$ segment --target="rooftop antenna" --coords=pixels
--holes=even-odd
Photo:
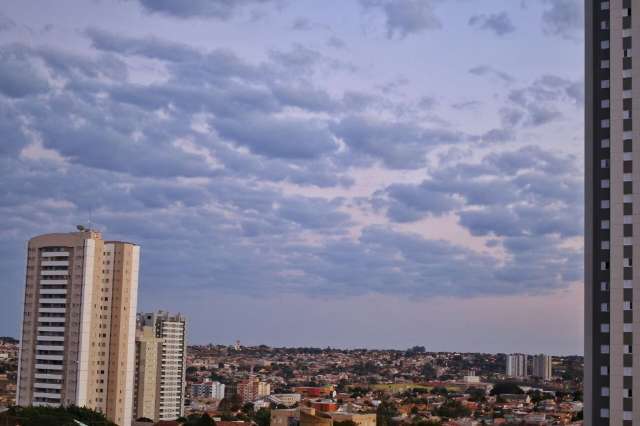
[[[92,208],[90,205],[89,209],[89,213],[88,228],[90,231],[92,228]]]

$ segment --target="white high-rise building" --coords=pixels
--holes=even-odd
[[[84,406],[103,413],[112,421],[120,425],[131,424],[134,365],[134,348],[140,247],[134,244],[115,241],[103,241],[100,232],[79,227],[79,232],[41,235],[30,240],[28,245],[26,281],[21,345],[18,372],[17,405],[54,406],[69,405]]]
[[[523,378],[527,376],[527,355],[523,354],[508,354],[506,361],[506,376],[514,378]]]
[[[533,356],[532,376],[539,378],[545,381],[551,380],[552,374],[552,357],[548,355],[542,354],[537,355]]]
[[[184,415],[184,408],[186,364],[186,319],[179,314],[173,315],[162,311],[156,313],[138,314],[138,332],[136,358],[137,366],[136,373],[134,403],[135,418],[146,417],[155,421],[175,419]]]

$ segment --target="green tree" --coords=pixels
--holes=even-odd
[[[478,402],[482,402],[486,400],[486,394],[484,389],[477,388],[473,387],[469,387],[465,392],[470,394],[470,401]]]
[[[441,406],[436,410],[437,415],[441,417],[452,418],[466,417],[471,414],[471,410],[467,407],[461,404],[461,402],[453,400],[450,400]]]
[[[434,380],[437,376],[437,372],[434,366],[430,363],[425,363],[427,364],[424,364],[421,370],[421,375],[425,377],[425,379],[430,380]]]
[[[254,417],[254,420],[257,425],[258,426],[270,426],[270,422],[271,414],[270,410],[266,408],[261,408],[255,413]]]
[[[398,415],[397,407],[392,403],[388,401],[382,401],[378,406],[376,413],[376,426],[390,426],[392,422],[392,418]]]
[[[504,382],[500,383],[497,383],[493,388],[490,393],[491,395],[510,394],[524,394],[524,392],[516,383],[510,382]]]
[[[116,426],[115,423],[111,422],[102,414],[86,408],[82,408],[74,406],[64,407],[16,407],[14,406],[4,413],[0,414],[0,424],[5,424],[25,426],[77,426],[76,420],[88,424],[94,424],[104,426]]]

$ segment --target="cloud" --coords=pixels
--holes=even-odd
[[[0,32],[8,31],[13,29],[17,27],[17,24],[10,18],[1,13],[0,14]]]
[[[220,136],[237,144],[249,148],[253,153],[280,158],[313,158],[336,150],[337,146],[327,128],[322,122],[296,119],[276,119],[263,116],[248,116],[241,119],[243,120],[229,119],[214,120],[215,128]]]
[[[516,29],[509,15],[505,12],[500,12],[502,13],[473,15],[468,22],[470,26],[482,30],[486,30],[494,32],[497,36],[504,36],[508,34],[513,33]]]
[[[151,13],[156,13],[182,19],[189,18],[211,18],[221,20],[227,20],[233,18],[241,9],[264,5],[281,3],[277,0],[182,0],[178,1],[172,0],[138,0],[143,9]]]
[[[340,38],[335,36],[331,36],[327,41],[327,46],[337,49],[342,49],[346,48],[347,44],[344,40]]]
[[[369,158],[374,161],[380,161],[388,167],[395,169],[413,169],[423,167],[426,163],[426,153],[437,146],[445,144],[454,144],[460,142],[464,139],[464,135],[448,130],[422,127],[412,123],[387,121],[361,116],[348,116],[333,124],[332,129],[337,136],[343,140],[352,152]]]
[[[49,90],[49,84],[47,79],[43,72],[37,68],[34,62],[13,47],[0,49],[0,61],[4,64],[0,68],[0,92],[12,98],[21,98],[26,96],[42,94]]]
[[[360,0],[360,4],[366,9],[375,9],[381,11],[384,17],[387,32],[387,36],[390,40],[395,37],[404,38],[410,35],[420,33],[424,31],[438,29],[442,28],[442,22],[436,15],[434,11],[434,2],[431,0]]]
[[[544,0],[545,8],[542,15],[543,29],[547,34],[558,36],[565,39],[578,39],[582,38],[582,32],[584,25],[584,2],[577,0]]]
[[[554,75],[544,75],[527,86],[510,90],[508,94],[508,103],[501,111],[503,124],[507,127],[514,127],[520,125],[527,127],[536,127],[544,125],[562,118],[561,108],[563,104],[570,103],[577,107],[582,108],[584,96],[582,81],[574,81]]]
[[[469,71],[472,74],[478,76],[488,76],[486,75],[494,76],[506,83],[510,83],[514,81],[514,78],[509,74],[505,72],[498,70],[493,67],[486,65],[482,65],[471,68]]]

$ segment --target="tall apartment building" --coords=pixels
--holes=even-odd
[[[252,402],[260,398],[268,396],[271,392],[271,388],[269,383],[260,381],[257,377],[253,376],[236,384],[237,385],[236,391],[243,403]]]
[[[104,413],[109,419],[120,425],[130,425],[133,389],[135,317],[137,302],[139,259],[139,247],[134,244],[116,241],[104,241],[100,232],[79,227],[79,232],[41,235],[30,240],[28,246],[22,333],[18,373],[17,405],[51,406],[70,405],[85,406]]]
[[[180,315],[172,315],[166,312],[160,311],[156,313],[139,314],[137,320],[136,359],[136,369],[134,390],[133,409],[135,418],[145,417],[155,421],[176,419],[184,414],[185,381],[186,369],[186,319]]]
[[[631,84],[640,67],[633,68],[633,58],[640,58],[639,43],[631,44],[634,36],[640,41],[640,8],[634,0],[586,0],[586,39],[585,158],[585,335],[584,421],[586,426],[611,424],[622,425],[640,424],[640,351],[633,337],[640,335],[640,324],[636,313],[640,304],[640,291],[634,291],[636,275],[633,264],[640,265],[640,246],[635,243],[640,227],[639,207],[640,163],[640,126],[633,126],[633,102],[640,100],[639,87]]]
[[[552,374],[552,357],[548,355],[543,354],[533,355],[532,372],[532,376],[539,378],[545,381],[551,380]]]
[[[527,365],[528,359],[527,355],[523,354],[508,354],[506,360],[506,376],[514,378],[523,378],[527,376]]]
[[[202,397],[216,399],[220,400],[224,398],[225,394],[225,384],[216,381],[207,380],[197,383],[193,383],[191,386],[191,398]]]

